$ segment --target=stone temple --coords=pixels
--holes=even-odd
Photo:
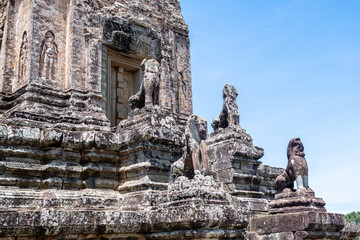
[[[0,0],[0,239],[152,239],[156,240],[189,239],[353,239],[360,234],[359,225],[345,223],[344,215],[326,212],[324,200],[315,196],[307,181],[307,168],[302,142],[297,138],[289,144],[287,170],[264,165],[260,160],[264,153],[262,148],[254,146],[251,136],[239,125],[239,111],[236,101],[237,91],[232,85],[225,85],[223,90],[224,102],[218,117],[211,122],[215,132],[207,135],[207,121],[192,113],[192,87],[188,27],[182,17],[179,0]],[[299,187],[295,191],[294,180]]]

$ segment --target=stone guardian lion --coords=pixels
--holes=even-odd
[[[215,131],[220,128],[225,128],[233,126],[238,126],[239,124],[239,113],[238,106],[236,100],[236,96],[237,98],[238,94],[234,86],[227,84],[224,86],[223,93],[223,105],[222,109],[220,113],[212,122],[212,126],[214,130]]]
[[[131,110],[134,110],[136,108],[151,107],[159,104],[159,96],[160,74],[160,64],[156,60],[152,59],[148,60],[149,59],[144,59],[141,64],[141,68],[143,75],[141,83],[140,88],[136,94],[132,95],[129,99],[129,105]]]
[[[275,184],[275,188],[279,193],[286,188],[290,188],[293,189],[294,181],[296,181],[297,189],[304,188],[309,188],[308,179],[308,168],[307,163],[305,157],[304,148],[300,138],[292,138],[289,142],[287,149],[287,153],[288,161],[287,167],[284,173],[283,173],[276,178],[274,184]]]

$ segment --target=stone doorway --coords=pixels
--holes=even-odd
[[[105,113],[111,124],[111,127],[117,126],[121,120],[126,119],[130,110],[128,102],[129,97],[137,92],[140,86],[141,73],[140,68],[141,60],[132,58],[110,49],[106,49],[107,61],[106,60],[107,69],[105,78],[103,82],[103,88],[105,88],[103,92],[105,99]]]

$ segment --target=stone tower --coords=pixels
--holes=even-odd
[[[111,126],[117,126],[120,121],[127,118],[129,112],[128,98],[139,89],[141,75],[140,64],[144,58],[157,60],[161,65],[161,75],[159,105],[182,124],[192,111],[190,59],[188,29],[181,14],[179,1],[102,1],[96,0],[88,1],[68,0],[64,1],[52,0],[22,0],[10,1],[4,0],[0,6],[2,43],[0,55],[0,87],[2,95],[0,105],[2,116],[11,121],[33,121],[53,125],[61,125],[99,129],[107,129]]]
[[[240,125],[236,89],[229,84],[224,87],[224,104],[219,116],[212,122],[215,130],[208,138],[206,120],[192,113],[191,71],[188,29],[182,16],[178,0],[1,0],[0,6],[0,239],[115,239],[164,240],[195,239],[322,239],[327,237],[349,239],[360,234],[356,226],[349,226],[343,231],[345,224],[344,215],[327,213],[322,199],[315,198],[315,192],[292,192],[276,194],[273,181],[284,170],[264,165],[260,160],[264,153],[262,148],[254,146],[252,138]]]

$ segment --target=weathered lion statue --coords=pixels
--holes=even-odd
[[[238,106],[236,100],[236,96],[237,98],[238,94],[234,86],[228,84],[224,86],[223,93],[223,106],[221,111],[219,115],[213,120],[211,125],[215,131],[220,128],[226,128],[229,126],[238,126],[239,124],[239,113]]]
[[[129,99],[129,105],[131,110],[134,110],[136,108],[151,107],[159,104],[159,94],[160,72],[160,64],[156,60],[152,59],[148,60],[144,59],[141,64],[141,68],[143,75],[141,83],[140,88],[136,94],[132,95]]]
[[[305,157],[304,148],[300,138],[292,138],[289,142],[287,149],[287,153],[288,161],[287,167],[284,173],[283,173],[276,178],[274,182],[275,188],[278,192],[282,192],[286,188],[294,189],[294,181],[296,181],[297,189],[302,188],[309,188],[308,181],[308,168],[307,163]]]
[[[188,118],[185,130],[185,146],[183,156],[177,161],[172,164],[171,168],[171,172],[173,180],[180,176],[185,176],[191,178],[195,175],[195,171],[198,171],[203,174],[206,175],[210,173],[209,166],[207,151],[205,141],[207,137],[207,121],[204,119],[196,115],[192,115]]]

